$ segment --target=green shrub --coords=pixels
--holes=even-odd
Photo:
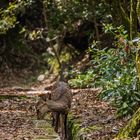
[[[95,69],[96,77],[95,82],[95,86],[100,86],[104,89],[100,95],[101,98],[107,101],[109,101],[118,108],[118,115],[125,115],[128,113],[133,113],[133,112],[136,108],[140,99],[140,95],[138,91],[138,79],[135,64],[135,51],[130,53],[132,54],[127,54],[123,48],[120,48],[116,49],[103,50],[96,52],[99,53],[93,56],[95,56],[92,62],[96,70]]]
[[[109,30],[113,33],[114,37],[117,41],[113,42],[116,47],[116,48],[107,49],[109,48],[99,49],[95,48],[97,44],[95,43],[93,44],[91,48],[89,48],[89,51],[92,57],[91,64],[92,64],[88,71],[87,72],[83,74],[80,73],[75,79],[70,80],[72,86],[89,87],[87,86],[98,87],[102,87],[103,89],[99,97],[104,100],[110,102],[110,103],[118,108],[118,116],[126,115],[128,114],[132,114],[138,107],[138,105],[140,101],[139,84],[136,67],[135,61],[136,51],[136,47],[132,46],[131,47],[131,42],[127,41],[128,35],[127,37],[127,33],[123,28],[123,26],[118,27],[114,28],[110,25],[109,25],[105,27],[105,33]],[[93,78],[95,79],[90,81],[91,77],[95,77]]]
[[[82,74],[83,73],[78,74],[75,78],[70,80],[69,83],[72,87],[76,88],[77,87],[83,88],[92,87],[92,86],[94,79],[94,75],[96,74],[92,73],[95,71],[91,70],[88,70],[86,73]]]

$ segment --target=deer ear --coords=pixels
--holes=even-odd
[[[45,104],[45,101],[40,98],[36,105],[36,109],[38,110],[42,107],[41,106]]]

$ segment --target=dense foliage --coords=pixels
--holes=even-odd
[[[107,48],[101,49],[101,50],[96,47],[97,43],[92,45],[89,49],[89,51],[92,57],[91,63],[91,67],[87,69],[88,70],[84,73],[79,73],[75,78],[70,80],[70,82],[71,86],[76,87],[103,87],[101,95],[100,93],[100,98],[105,99],[103,100],[109,101],[118,108],[118,116],[134,113],[138,107],[140,99],[139,88],[139,82],[137,74],[135,59],[136,53],[136,46],[131,46],[132,42],[128,40],[127,32],[126,32],[122,26],[115,28],[114,29],[111,25],[107,25],[106,27],[105,25],[105,32],[111,32],[117,40],[119,38],[123,38],[125,41],[125,43],[120,41],[121,40],[114,41],[116,48],[109,49]],[[75,75],[75,72],[71,73]]]
[[[93,0],[38,0],[15,0],[1,1],[0,2],[0,56],[1,70],[17,68],[20,69],[26,68],[32,70],[38,69],[43,65],[51,72],[59,68],[62,61],[72,64],[73,58],[78,60],[77,55],[80,55],[87,51],[91,58],[90,65],[86,70],[77,72],[72,65],[68,67],[73,69],[69,70],[70,84],[74,87],[95,87],[99,86],[103,88],[101,95],[102,99],[110,100],[113,104],[119,108],[118,112],[120,116],[128,113],[132,113],[138,104],[140,99],[139,94],[139,84],[137,74],[139,75],[140,68],[139,64],[140,56],[138,51],[132,40],[139,36],[140,20],[140,0],[135,0],[127,1],[129,0],[117,1],[103,0],[99,1]]]

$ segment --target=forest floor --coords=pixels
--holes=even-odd
[[[54,132],[50,125],[50,120],[43,120],[39,121],[36,117],[35,105],[38,99],[38,95],[43,91],[44,87],[51,85],[51,80],[47,80],[37,84],[32,88],[27,89],[16,87],[6,87],[0,89],[0,140],[60,140],[59,136]],[[116,109],[111,106],[106,102],[100,101],[97,97],[101,89],[95,89],[89,88],[87,89],[72,89],[73,99],[71,113],[75,120],[80,120],[80,127],[84,130],[83,134],[87,139],[92,140],[112,140],[118,132],[118,130],[124,126],[128,118],[120,119],[116,117]]]

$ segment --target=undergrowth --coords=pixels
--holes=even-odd
[[[132,46],[129,46],[132,44],[126,40],[127,38],[127,34],[123,28],[122,26],[114,30],[112,29],[114,28],[106,27],[106,29],[110,30],[111,28],[111,32],[116,33],[115,39],[118,40],[114,43],[116,47],[117,48],[112,48],[110,49],[106,48],[102,49],[98,49],[95,44],[89,49],[90,55],[91,53],[92,60],[90,60],[91,65],[87,70],[87,71],[83,73],[79,72],[74,78],[69,81],[70,85],[74,87],[102,87],[103,90],[99,96],[102,99],[109,102],[114,106],[118,108],[117,116],[123,116],[134,113],[138,107],[139,101],[140,103],[139,85],[136,67],[135,61],[136,51],[136,47]],[[74,70],[73,72],[75,74],[76,74]]]

